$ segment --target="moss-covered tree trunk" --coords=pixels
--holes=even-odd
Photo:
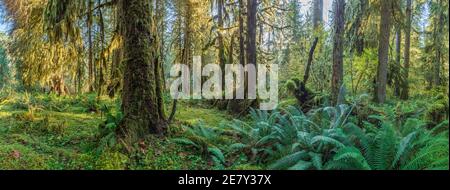
[[[238,13],[239,35],[239,63],[243,66],[245,66],[246,62],[246,49],[245,42],[246,44],[245,34],[244,19],[245,15],[244,14],[245,10],[245,5],[243,0],[239,0],[238,3],[238,8],[239,6]],[[236,98],[237,99],[231,100],[230,100],[227,106],[228,111],[233,114],[240,114],[242,113],[244,109],[242,108],[245,101],[244,100],[240,100]]]
[[[405,100],[409,99],[409,77],[410,59],[410,55],[411,35],[412,15],[412,0],[407,0],[406,18],[405,37],[404,58],[404,65],[405,79],[404,79],[402,84],[401,99]]]
[[[158,51],[157,36],[154,23],[151,18],[150,1],[146,0],[121,0],[118,6],[122,6],[123,14],[124,38],[124,65],[125,69],[124,74],[124,84],[122,98],[122,108],[124,113],[124,117],[118,131],[119,135],[126,140],[127,143],[133,143],[149,134],[156,134],[160,135],[164,134],[167,125],[161,103],[159,100],[162,95],[160,89],[161,82],[159,78],[161,71],[158,66],[157,55]]]
[[[335,3],[334,27],[335,31],[334,39],[333,52],[333,69],[331,89],[332,93],[332,103],[335,105],[339,103],[344,103],[338,101],[339,93],[344,81],[344,75],[343,52],[344,44],[343,40],[345,27],[345,0],[336,0]]]
[[[444,35],[443,31],[444,23],[444,12],[440,10],[439,11],[439,16],[436,17],[436,23],[434,27],[434,37],[435,55],[433,63],[433,83],[434,87],[438,87],[442,85],[441,76],[442,54],[442,47],[443,41],[442,36]],[[443,7],[443,1],[439,0],[438,5],[439,7]]]
[[[255,1],[248,1],[247,4],[247,64],[251,64],[256,65],[257,63],[257,46],[256,41],[257,15],[257,11],[258,3]]]
[[[395,40],[396,40],[395,45],[395,64],[394,69],[392,75],[396,75],[394,77],[394,94],[396,97],[400,97],[401,91],[401,77],[400,79],[401,71],[401,48],[402,34],[402,30],[398,25],[396,29]]]
[[[93,20],[92,19],[92,15],[93,1],[91,0],[89,0],[87,13],[88,13],[87,19],[88,31],[88,69],[88,78],[89,92],[93,92],[94,91],[93,84],[94,77],[93,62],[93,45],[92,32],[93,34],[92,28],[92,24]]]
[[[391,26],[391,22],[392,18],[391,13],[392,0],[382,0],[381,3],[381,12],[379,44],[379,50],[378,52],[379,62],[378,66],[375,90],[375,101],[381,104],[385,103],[386,97],[387,75],[388,70],[389,50],[389,43]]]
[[[103,95],[105,90],[104,87],[106,82],[105,77],[107,69],[108,70],[107,66],[107,62],[104,51],[105,51],[105,26],[102,8],[98,8],[99,27],[100,43],[100,48],[99,61],[99,78],[98,83],[97,96],[99,97]],[[97,4],[101,4],[101,0],[99,0]]]
[[[321,25],[323,21],[323,0],[314,0],[313,5],[313,26],[315,30],[319,28]]]

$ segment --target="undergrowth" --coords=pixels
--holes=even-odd
[[[174,122],[170,127],[167,138],[149,136],[132,147],[126,147],[115,137],[115,131],[122,118],[119,101],[115,99],[99,98],[94,94],[69,97],[62,97],[55,95],[17,93],[12,91],[0,93],[0,169],[53,169],[57,170],[74,169],[134,170],[151,169],[175,170],[182,169],[210,169],[257,170],[261,169],[328,170],[356,169],[361,170],[383,170],[448,169],[448,97],[438,92],[430,93],[425,100],[417,98],[406,102],[396,101],[382,106],[371,104],[365,96],[349,98],[348,103],[335,107],[317,106],[305,113],[295,105],[296,101],[286,100],[279,109],[270,112],[258,110],[252,110],[247,118],[235,119],[225,113],[197,103],[181,102]]]

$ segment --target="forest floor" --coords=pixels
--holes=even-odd
[[[104,99],[98,104],[94,95],[79,97],[61,97],[40,94],[36,95],[22,94],[16,94],[11,96],[0,98],[0,169],[54,169],[58,170],[73,169],[180,169],[213,169],[213,164],[207,161],[200,155],[170,141],[170,137],[166,139],[156,138],[146,141],[151,143],[141,146],[141,152],[135,155],[126,155],[117,150],[104,148],[97,138],[100,124],[105,120],[105,114],[98,110],[103,106],[107,106],[114,111],[118,106],[112,99]],[[171,127],[172,132],[177,130],[181,124],[194,124],[201,121],[210,126],[213,126],[231,117],[224,112],[204,107],[205,106],[182,103],[177,111],[177,121]]]
[[[183,101],[179,103],[175,120],[169,127],[168,134],[163,138],[150,135],[132,147],[117,141],[114,132],[120,117],[119,107],[120,100],[103,97],[99,99],[93,94],[78,96],[59,96],[55,95],[19,93],[13,91],[0,93],[0,169],[12,170],[23,169],[73,170],[209,170],[230,169],[234,170],[245,169],[257,170],[267,168],[269,163],[286,155],[282,150],[273,157],[268,157],[264,153],[275,149],[268,144],[259,143],[272,136],[276,122],[282,121],[281,112],[271,114],[260,112],[256,118],[253,112],[241,121],[223,111],[214,108],[206,103],[191,101]],[[389,136],[392,141],[387,147],[398,147],[401,139],[407,139],[409,129],[425,134],[427,130],[439,125],[443,127],[445,138],[431,136],[428,140],[437,139],[436,143],[445,143],[423,146],[426,147],[442,147],[442,149],[429,151],[439,158],[430,158],[430,167],[434,167],[436,161],[446,161],[442,168],[448,168],[448,97],[441,95],[425,95],[429,98],[416,98],[407,102],[393,101],[385,105],[356,104],[347,124],[353,124],[364,127],[367,138],[388,134],[383,132],[386,129],[392,129],[396,134]],[[332,117],[326,112],[317,111],[310,115],[297,115],[293,125],[309,122],[328,130],[330,124],[341,122],[342,115],[336,114]],[[281,102],[280,107],[285,107],[296,103],[288,99]],[[250,130],[240,128],[241,124],[252,126]],[[169,97],[167,98],[167,109],[171,109]],[[337,110],[328,107],[320,110],[327,111]],[[289,135],[284,135],[282,140],[288,140]],[[427,158],[431,156],[427,154],[419,158]],[[318,133],[322,140],[322,136],[328,133]],[[381,126],[377,130],[374,126]],[[397,126],[390,128],[385,126]],[[267,159],[262,161],[257,159]]]

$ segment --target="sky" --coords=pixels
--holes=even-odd
[[[3,6],[0,6],[0,32],[3,33],[7,33],[8,31],[8,22],[7,24],[5,18],[4,20],[5,16],[4,18],[5,14],[4,11]]]
[[[8,28],[7,24],[6,24],[2,22],[0,22],[0,32],[3,33],[7,33],[8,32]]]
[[[323,0],[324,2],[324,11],[323,16],[325,24],[326,23],[328,23],[329,19],[329,12],[331,11],[332,7],[332,0]],[[301,12],[305,13],[311,10],[312,0],[300,0],[301,4],[302,4],[302,8]],[[7,33],[8,29],[8,24],[3,22],[3,19],[0,19],[0,32],[5,33]],[[0,10],[0,16],[4,17],[3,16],[3,10]]]

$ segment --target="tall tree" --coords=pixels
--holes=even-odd
[[[116,43],[117,47],[112,51],[111,66],[110,73],[109,84],[107,88],[108,95],[112,98],[115,97],[117,91],[118,91],[122,88],[123,68],[122,62],[123,58],[123,42],[122,37],[123,33],[123,29],[122,25],[121,20],[122,13],[120,9],[122,7],[118,6],[115,6],[114,11],[114,17],[115,33],[112,39],[112,43]]]
[[[217,25],[218,25],[217,33],[218,49],[219,49],[218,54],[219,60],[219,64],[222,70],[222,86],[225,86],[225,69],[226,63],[225,50],[224,39],[222,33],[222,31],[224,27],[224,0],[216,0],[217,12],[217,17],[218,21]],[[231,55],[232,55],[232,53],[228,53]],[[232,41],[231,44],[233,43]]]
[[[239,57],[240,63],[241,65],[245,65],[245,45],[244,26],[244,4],[243,0],[240,0],[238,1],[239,5],[239,10],[238,14],[239,14],[238,18],[239,26]]]
[[[313,5],[313,18],[312,18],[314,33],[314,39],[312,43],[311,47],[309,51],[309,55],[308,60],[306,66],[303,82],[303,85],[307,85],[306,84],[310,76],[311,67],[313,62],[314,56],[315,51],[319,42],[319,38],[317,33],[321,27],[322,26],[323,18],[323,0],[314,0]]]
[[[258,4],[256,0],[250,0],[252,1],[247,1],[247,64],[257,64],[257,52],[256,39],[257,19],[257,10]]]
[[[434,30],[434,41],[435,55],[433,63],[433,85],[437,87],[441,85],[441,79],[442,51],[442,41],[444,22],[444,17],[443,2],[444,1],[440,0],[438,2],[438,15],[435,21]]]
[[[394,95],[397,97],[399,97],[401,93],[401,80],[400,82],[401,76],[401,52],[402,32],[402,28],[399,26],[396,27],[395,42],[395,60],[394,71],[392,74],[397,76],[394,76]]]
[[[99,72],[98,79],[99,77],[98,84],[97,95],[99,97],[104,94],[104,87],[106,82],[105,77],[106,72],[107,68],[107,63],[105,55],[105,26],[103,12],[101,7],[97,9],[98,11],[99,24],[100,50],[99,59],[98,57],[99,63]],[[98,0],[98,4],[101,5],[101,0]]]
[[[243,67],[246,63],[246,58],[247,60],[246,53],[246,46],[245,25],[245,17],[244,13],[246,12],[245,10],[246,6],[245,8],[244,0],[238,0],[238,23],[239,27],[238,31],[239,41],[239,64],[243,65]],[[234,100],[230,100],[227,106],[228,111],[233,114],[240,114],[245,111],[246,111],[243,105],[245,101],[246,100],[240,100],[236,99]],[[232,54],[232,52],[229,53]]]
[[[407,0],[406,7],[406,18],[405,37],[404,58],[404,70],[405,76],[402,83],[401,98],[403,100],[407,100],[409,97],[409,78],[410,58],[411,37],[412,13],[412,0]]]
[[[221,33],[224,27],[224,12],[223,14],[224,8],[224,0],[217,0],[217,12],[218,26],[217,33],[218,37],[217,38],[219,46],[219,59],[221,68],[224,70],[226,62],[225,56],[225,52],[224,41],[222,33]]]
[[[332,100],[333,104],[339,103],[338,100],[340,89],[343,84],[344,69],[343,66],[343,43],[344,45],[343,38],[344,34],[345,16],[345,0],[335,0],[334,23],[334,29],[335,33],[334,36],[333,59],[333,67],[332,82],[331,86],[332,90]]]
[[[90,92],[94,91],[93,84],[94,79],[93,62],[93,37],[93,32],[92,28],[93,20],[93,4],[94,4],[93,0],[89,0],[87,14],[88,15],[87,17],[88,35],[88,80],[89,90]]]
[[[364,34],[364,29],[363,25],[364,21],[367,21],[368,14],[369,1],[367,0],[359,0],[359,5],[358,9],[357,14],[355,17],[355,20],[352,26],[350,35],[353,35],[354,39],[353,43],[354,49],[353,51],[356,51],[357,55],[361,56],[364,50],[365,43]]]
[[[252,64],[256,66],[257,62],[257,42],[256,44],[257,36],[257,20],[258,2],[255,0],[250,1],[246,1],[247,22],[245,27],[246,35],[245,46],[246,64]],[[244,100],[239,100],[231,101],[228,105],[228,109],[235,114],[240,115],[246,113],[251,106],[255,102],[252,100],[248,100],[246,95]],[[239,25],[241,31],[240,32],[240,50],[244,49],[244,37],[243,33],[244,29],[243,15],[241,15],[241,20]],[[243,1],[239,1],[240,14],[244,14],[243,13],[244,4]],[[248,82],[247,77],[244,83],[246,91],[250,88],[257,88],[255,87],[250,87]],[[243,59],[244,54],[240,53],[240,60],[241,64],[244,64],[244,57]]]
[[[386,99],[386,95],[387,77],[388,72],[389,50],[389,44],[391,27],[392,13],[392,0],[384,0],[380,2],[381,6],[380,11],[381,15],[380,22],[379,35],[378,64],[376,81],[375,88],[375,101],[380,104],[385,103]]]
[[[314,29],[317,29],[322,24],[323,20],[323,0],[314,0],[313,5],[313,23]]]
[[[124,41],[124,53],[125,57],[124,62],[125,69],[124,76],[124,87],[122,97],[122,108],[124,115],[122,122],[118,130],[119,135],[126,140],[127,143],[133,143],[150,133],[155,134],[164,134],[166,126],[165,115],[160,112],[161,106],[158,102],[158,98],[162,96],[161,91],[157,90],[157,83],[160,70],[155,70],[156,66],[155,62],[158,46],[156,36],[156,28],[151,16],[150,3],[154,3],[153,0],[120,0],[119,5],[123,11]]]

